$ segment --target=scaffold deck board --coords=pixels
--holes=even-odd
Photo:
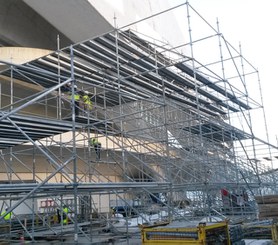
[[[30,142],[30,139],[34,141],[47,137],[67,132],[72,130],[72,123],[64,120],[60,120],[40,117],[31,116],[27,115],[17,115],[13,114],[7,118],[0,121],[0,149],[3,149],[25,143]],[[75,125],[77,128],[81,128],[82,126],[80,123]]]
[[[223,142],[230,141],[248,139],[252,137],[243,131],[229,125],[223,126],[215,124],[213,122],[209,122],[198,125],[194,126],[184,127],[183,130],[196,134],[202,134],[203,137],[213,140]]]
[[[109,106],[118,105],[121,100],[128,102],[138,99],[145,99],[153,97],[158,97],[163,94],[168,98],[196,109],[213,116],[222,115],[226,115],[228,109],[237,112],[241,109],[248,110],[252,108],[238,96],[237,97],[231,92],[225,90],[216,82],[210,81],[200,74],[196,73],[197,83],[203,86],[196,85],[194,81],[187,77],[195,74],[193,70],[187,63],[190,62],[190,58],[181,56],[178,61],[170,59],[163,55],[159,55],[159,59],[155,59],[155,53],[151,43],[144,40],[130,30],[127,32],[120,32],[118,39],[111,33],[77,44],[73,46],[75,72],[75,78],[82,80],[83,83],[92,84],[100,88],[105,84],[105,94],[100,93],[95,95],[95,102]],[[71,67],[70,48],[68,47],[61,51],[59,55],[55,52],[46,56],[17,67],[14,73],[11,69],[3,70],[2,75],[10,77],[11,75],[15,78],[29,83],[34,81],[44,87],[49,88],[57,84],[58,79],[62,82],[71,77],[70,65]],[[196,97],[195,92],[196,89],[201,96]],[[56,72],[59,67],[60,75]],[[60,90],[65,91],[64,86]],[[120,55],[118,59],[116,55]],[[160,86],[163,82],[164,86]]]

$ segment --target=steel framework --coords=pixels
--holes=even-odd
[[[154,40],[131,29],[120,29],[68,47],[41,58],[22,65],[5,64],[9,67],[1,72],[1,110],[0,114],[1,180],[0,187],[2,210],[6,205],[9,212],[13,212],[13,219],[9,221],[9,229],[1,236],[11,239],[19,238],[21,230],[24,237],[36,241],[40,239],[70,239],[77,243],[83,239],[93,242],[119,238],[119,234],[131,235],[133,228],[127,222],[136,220],[140,224],[169,220],[189,220],[216,215],[224,217],[256,217],[257,210],[253,196],[277,193],[277,174],[273,164],[277,147],[256,136],[253,127],[254,116],[264,116],[258,72],[223,36],[218,25],[216,29],[206,22],[187,1],[187,12],[188,42],[178,47]],[[196,17],[210,29],[209,35],[193,36],[192,24]],[[74,94],[87,91],[93,103],[93,108],[89,109],[74,100]],[[66,204],[69,208],[66,224],[58,220],[56,211]],[[89,143],[93,136],[102,144],[100,160],[96,158],[95,150]],[[120,213],[124,216],[118,220],[116,213]],[[74,109],[79,106],[79,113]],[[25,213],[20,212],[24,206]]]

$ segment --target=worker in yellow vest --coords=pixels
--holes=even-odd
[[[91,99],[89,95],[89,92],[87,91],[85,91],[83,96],[82,99],[84,104],[85,110],[91,111],[93,107]]]
[[[90,141],[90,145],[94,147],[96,154],[96,160],[100,160],[100,159],[101,143],[95,138],[91,138]]]
[[[2,212],[1,213],[1,217],[4,217],[5,222],[6,221],[10,221],[11,219],[12,213],[11,212],[7,212],[8,208],[7,208]]]
[[[74,88],[74,92],[75,91],[73,96],[75,105],[74,109],[75,111],[75,115],[78,116],[79,114],[80,109],[81,105],[81,98],[80,91],[77,91],[77,87],[75,84]],[[68,97],[71,102],[72,97],[71,90],[69,90],[69,94]]]
[[[64,226],[66,224],[68,224],[68,214],[69,210],[67,206],[63,206],[63,222]]]

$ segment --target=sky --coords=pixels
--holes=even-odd
[[[217,18],[219,22],[220,29],[224,36],[234,47],[238,48],[240,42],[243,56],[248,59],[259,72],[266,118],[270,141],[273,144],[277,145],[278,129],[278,80],[276,75],[278,54],[278,29],[275,27],[278,22],[278,15],[277,13],[278,1],[274,0],[267,0],[263,1],[255,0],[189,0],[190,5],[203,17],[215,27]],[[173,5],[186,2],[181,0],[171,0]],[[264,120],[261,118],[256,118],[257,123]]]

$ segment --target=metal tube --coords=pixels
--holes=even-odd
[[[71,101],[73,106],[72,107],[72,123],[73,121],[72,128],[72,133],[73,141],[72,139],[73,149],[72,155],[73,161],[73,177],[74,197],[74,214],[75,212],[74,219],[74,241],[76,245],[78,242],[78,216],[77,197],[78,194],[77,189],[77,184],[78,186],[77,179],[77,166],[76,153],[77,155],[76,148],[76,140],[75,135],[76,131],[75,118],[76,120],[75,110],[75,106],[79,106],[74,104],[76,103],[74,96],[76,92],[74,86],[75,79],[74,74],[74,59],[73,48],[72,44],[70,48],[71,66],[71,73],[72,91],[72,96]]]
[[[70,82],[71,82],[71,78],[70,78],[65,81],[59,84],[54,86],[51,88],[47,90],[43,93],[39,95],[35,98],[20,106],[13,110],[8,113],[1,113],[4,114],[1,118],[0,116],[0,120],[1,122],[4,118],[5,119],[11,115],[12,115],[26,107],[34,103],[42,98],[47,95],[54,91]]]

